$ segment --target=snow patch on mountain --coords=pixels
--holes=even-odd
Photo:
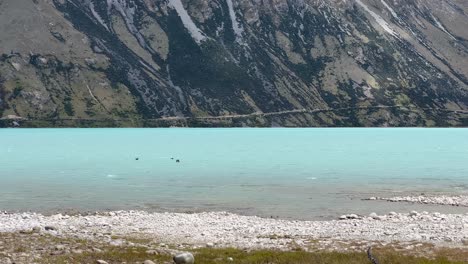
[[[399,16],[397,14],[385,1],[386,0],[381,0],[381,2],[387,9],[395,19],[400,20]]]
[[[234,8],[232,0],[226,0],[229,10],[229,12],[232,23],[233,30],[236,36],[236,39],[239,43],[242,37],[243,29],[243,28],[239,23],[237,20],[236,14]]]
[[[89,4],[89,8],[95,19],[104,27],[109,31],[109,29],[105,22],[95,9],[94,5],[91,1]]]
[[[431,14],[431,15],[437,26],[437,27],[443,31],[453,39],[456,39],[442,24],[435,16]]]
[[[366,5],[360,0],[355,0],[357,4],[358,4],[375,19],[378,24],[388,33],[396,37],[397,35],[397,34],[391,27],[383,18],[373,11]]]
[[[206,37],[202,32],[196,25],[191,18],[186,9],[185,9],[181,0],[169,0],[169,6],[175,9],[182,21],[184,25],[191,35],[194,40],[198,43],[200,43],[205,40],[206,40]]]

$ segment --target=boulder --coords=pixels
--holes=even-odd
[[[195,260],[193,254],[192,254],[188,252],[184,252],[186,253],[182,253],[175,256],[174,257],[173,259],[176,264],[194,264]]]

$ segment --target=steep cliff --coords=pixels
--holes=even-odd
[[[461,0],[210,0],[0,0],[0,114],[3,118],[2,125],[9,126],[13,118],[22,126],[307,126],[468,126],[468,3]]]

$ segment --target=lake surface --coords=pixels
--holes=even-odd
[[[70,209],[82,211],[128,209],[140,209],[153,211],[191,211],[224,210],[239,213],[305,219],[327,219],[346,213],[360,213],[419,210],[446,212],[466,212],[466,208],[415,205],[365,201],[360,200],[373,196],[393,196],[405,194],[436,193],[468,194],[468,129],[272,129],[0,129],[0,210],[20,211],[29,210],[45,212]]]

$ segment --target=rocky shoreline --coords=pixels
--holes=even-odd
[[[468,246],[468,214],[446,214],[422,212],[398,213],[393,212],[386,215],[378,215],[373,213],[368,216],[344,215],[339,220],[325,221],[296,221],[244,216],[223,212],[212,212],[192,214],[166,213],[152,213],[141,211],[117,211],[113,212],[71,216],[59,214],[48,216],[35,213],[0,213],[0,233],[25,232],[42,232],[58,237],[97,240],[115,245],[123,242],[115,237],[133,237],[141,239],[150,239],[159,243],[175,245],[190,245],[194,247],[229,247],[251,249],[267,248],[285,250],[299,247],[305,249],[314,246],[325,248],[331,244],[343,244],[340,242],[360,241],[368,244],[374,242],[386,244],[394,242],[429,243],[439,246],[464,247]],[[346,248],[345,242],[342,248]]]
[[[219,250],[230,248],[247,252],[264,249],[276,252],[292,251],[297,252],[323,252],[364,253],[369,247],[381,248],[383,253],[388,249],[399,254],[429,258],[437,257],[440,252],[451,251],[451,258],[465,260],[468,249],[468,214],[448,214],[421,212],[399,213],[392,212],[385,215],[371,214],[367,216],[352,214],[342,216],[338,219],[329,221],[296,221],[246,216],[223,212],[212,212],[188,214],[176,213],[152,213],[144,211],[115,211],[111,212],[69,215],[63,214],[46,215],[35,213],[16,213],[0,212],[0,263],[54,263],[59,260],[65,263],[120,263],[172,263],[172,257],[184,252],[200,252],[206,249]],[[146,261],[134,262],[135,258]],[[226,261],[233,261],[230,256]],[[125,258],[133,261],[125,262]]]
[[[457,206],[468,207],[468,196],[461,195],[455,196],[444,195],[434,196],[429,196],[422,195],[418,196],[402,196],[389,198],[377,197],[372,197],[363,200],[377,201],[400,202],[405,202],[421,204],[443,205],[448,206]]]

